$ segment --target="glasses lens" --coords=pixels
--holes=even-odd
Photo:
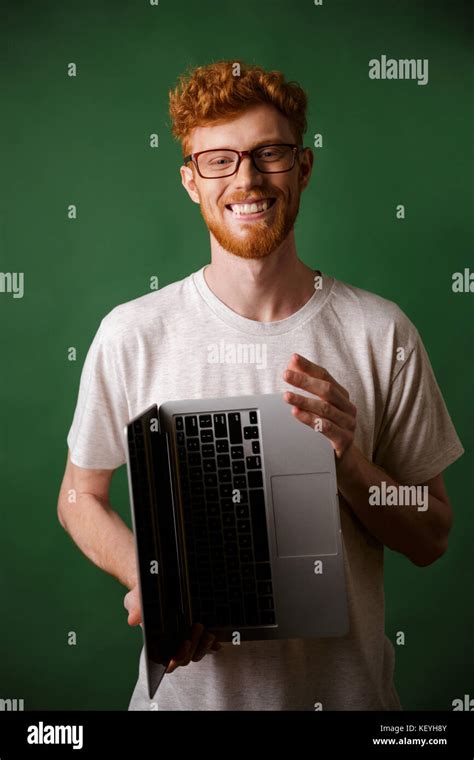
[[[266,172],[281,172],[291,169],[294,161],[294,153],[291,147],[280,145],[272,145],[270,146],[264,146],[255,150],[253,153],[256,164],[261,171]]]
[[[235,170],[238,159],[238,154],[231,150],[217,150],[205,152],[198,157],[198,167],[201,174],[205,177],[221,177],[231,175]]]

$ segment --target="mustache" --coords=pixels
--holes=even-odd
[[[236,195],[229,200],[226,200],[223,205],[229,205],[241,203],[249,203],[261,201],[261,200],[274,198],[277,199],[281,194],[274,191],[270,192],[265,192],[251,193]]]

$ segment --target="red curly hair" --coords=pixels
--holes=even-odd
[[[250,106],[263,103],[270,103],[288,118],[298,143],[302,144],[307,127],[306,115],[307,103],[307,95],[297,82],[286,82],[283,74],[279,71],[267,71],[259,66],[246,64],[240,61],[227,61],[224,60],[191,69],[179,78],[179,82],[175,89],[169,91],[169,112],[172,123],[172,134],[182,143],[183,156],[190,152],[189,137],[194,127],[209,125],[236,116]],[[240,75],[233,74],[237,63],[240,67]]]

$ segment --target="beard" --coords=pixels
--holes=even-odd
[[[251,259],[262,258],[270,254],[280,246],[293,228],[299,210],[300,192],[294,202],[287,200],[282,192],[263,193],[259,188],[258,195],[252,192],[252,198],[261,199],[273,196],[276,200],[267,218],[256,221],[239,223],[245,228],[245,232],[236,233],[232,230],[230,218],[227,224],[214,216],[201,197],[200,205],[201,213],[209,230],[223,249],[242,258]],[[226,216],[231,213],[222,205],[222,214]],[[245,195],[242,199],[234,198],[234,202],[241,202],[245,199]]]

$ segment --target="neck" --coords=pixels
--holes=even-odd
[[[221,247],[211,234],[211,263],[206,266],[204,274],[206,282],[215,295],[228,307],[243,317],[262,322],[271,322],[285,319],[301,308],[314,295],[314,270],[303,263],[297,256],[293,229],[283,243],[269,255],[259,259],[246,259],[230,253]]]

